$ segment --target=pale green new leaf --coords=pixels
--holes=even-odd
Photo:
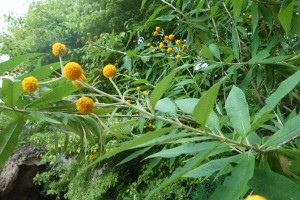
[[[254,155],[250,153],[244,153],[243,157],[240,161],[237,166],[234,167],[231,173],[231,175],[226,177],[224,183],[215,190],[215,191],[209,199],[212,200],[229,200],[240,199],[244,194],[244,188],[248,186],[247,185],[248,181],[252,178],[254,170],[255,164],[255,162]]]
[[[225,108],[228,115],[233,128],[237,131],[236,132],[244,138],[247,134],[251,131],[250,118],[248,103],[247,103],[245,95],[242,90],[235,86],[233,86],[229,94],[225,104]]]
[[[249,187],[253,190],[254,190],[256,194],[259,194],[270,200],[298,200],[300,196],[300,185],[296,183],[290,179],[284,176],[266,169],[261,169],[257,168],[254,172],[253,178],[249,181]]]
[[[39,120],[40,120],[56,124],[60,124],[62,123],[58,121],[49,117],[44,114],[40,112],[31,112],[29,115]]]
[[[155,106],[155,110],[157,110],[163,113],[168,113],[172,115],[176,115],[176,107],[174,102],[169,98],[164,98],[162,99],[161,99],[157,102]]]
[[[219,61],[221,59],[220,55],[220,51],[218,46],[215,44],[210,44],[209,47],[210,50],[214,57],[216,57]]]
[[[21,132],[25,123],[23,117],[20,117],[16,119],[8,124],[0,133],[0,165],[2,165],[11,154],[18,143],[18,139]]]
[[[199,99],[195,98],[186,98],[188,99],[183,99],[175,100],[175,102],[179,109],[183,112],[188,114],[192,114],[192,113],[195,108],[195,107],[199,101]]]
[[[157,84],[152,93],[150,97],[150,103],[153,109],[154,108],[156,104],[163,95],[166,90],[167,89],[169,85],[172,81],[177,72],[178,71],[174,70],[172,72]]]

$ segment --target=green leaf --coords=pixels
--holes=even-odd
[[[13,108],[15,107],[20,96],[24,91],[23,92],[22,86],[20,81],[13,81],[9,79],[5,78],[3,78],[2,81],[2,88],[0,88],[0,90],[3,95],[2,99],[3,101],[7,107]]]
[[[241,154],[239,154],[237,155],[228,157],[215,160],[212,160],[192,170],[183,176],[184,177],[200,178],[201,177],[208,177],[224,168],[226,165],[232,162],[236,162],[241,156]]]
[[[195,109],[195,107],[199,101],[199,99],[195,98],[186,98],[188,99],[183,99],[175,100],[175,102],[179,109],[183,112],[188,114],[192,114],[194,109]]]
[[[202,48],[202,55],[205,59],[206,58],[210,60],[213,60],[213,56],[209,48],[205,45],[203,45]]]
[[[132,68],[132,61],[131,57],[127,56],[126,55],[123,59],[123,63],[122,67],[123,67],[128,70],[129,74],[131,74]]]
[[[24,122],[25,124],[23,117],[20,117],[16,119],[8,124],[0,133],[0,165],[2,165],[8,158],[11,154],[18,143],[18,138],[23,128]]]
[[[252,79],[253,81],[253,68],[251,68],[247,73],[246,77],[244,79],[240,84],[239,86],[241,90],[245,91],[248,87],[251,81]]]
[[[270,11],[267,7],[264,6],[264,3],[259,3],[258,6],[259,4],[259,8],[261,13],[263,17],[270,29],[271,30],[272,30],[273,24],[273,20],[272,15]]]
[[[299,70],[296,66],[289,64],[284,63],[280,63],[276,64],[277,63],[273,63],[271,64],[267,64],[267,66],[278,71],[282,74],[287,77],[293,74]]]
[[[161,190],[168,185],[177,180],[181,177],[186,173],[192,169],[197,166],[202,162],[209,157],[211,153],[217,146],[217,145],[213,146],[212,146],[208,149],[207,150],[200,153],[196,156],[186,162],[186,164],[182,167],[175,170],[170,177],[153,190],[147,195],[146,199],[150,199],[150,197]]]
[[[27,61],[33,58],[43,55],[44,54],[37,53],[33,53],[35,54],[29,54],[23,55],[16,57],[10,59],[10,60],[0,63],[0,74],[4,74],[2,73],[6,71],[11,71],[9,70],[13,69],[23,62]]]
[[[67,96],[78,90],[78,88],[73,85],[72,84],[71,82],[67,82],[67,83],[61,86],[59,86],[49,91],[44,93],[40,98],[33,101],[27,106],[30,107],[36,107],[40,105],[44,104],[44,105],[49,103],[54,102],[60,101],[63,97]]]
[[[294,0],[283,0],[280,11],[279,10],[278,17],[279,21],[281,24],[286,33],[287,35],[291,29],[292,17],[293,16],[294,4],[295,3]]]
[[[147,147],[149,148],[144,148],[140,150],[136,151],[128,156],[116,165],[117,166],[121,165],[130,161],[143,154],[149,150],[150,150],[151,147]]]
[[[226,101],[225,106],[226,111],[228,115],[233,128],[235,129],[238,134],[244,138],[247,134],[251,131],[250,118],[248,103],[247,103],[245,95],[242,90],[237,87],[233,86]]]
[[[136,51],[126,51],[126,56],[132,57],[136,56],[138,52]]]
[[[258,52],[258,54],[252,57],[247,63],[250,64],[254,64],[258,63],[264,59],[270,56],[270,54],[265,50]]]
[[[177,72],[178,71],[174,70],[172,72],[157,84],[152,93],[150,97],[150,103],[153,109],[155,106],[158,101],[163,95],[166,90],[172,81]]]
[[[240,55],[239,54],[239,45],[237,32],[234,27],[233,25],[232,27],[232,37],[231,39],[232,43],[232,47],[234,55],[235,58],[239,60]]]
[[[215,102],[217,98],[220,86],[221,85],[221,81],[211,87],[200,99],[193,112],[193,118],[203,127],[205,127],[206,122],[210,114],[213,109]]]
[[[259,18],[259,16],[258,7],[256,3],[253,3],[251,8],[252,22],[251,20],[252,26],[252,31],[253,35],[255,33]]]
[[[270,147],[266,149],[272,149],[277,147],[277,145],[279,145],[285,142],[286,141],[292,140],[294,137],[299,135],[300,133],[300,115],[298,115],[293,118],[289,120],[285,123],[281,129],[276,132],[270,137],[268,139],[264,144],[264,146],[268,147]]]
[[[252,178],[254,170],[255,162],[255,160],[253,154],[249,153],[244,153],[243,157],[240,161],[237,166],[234,167],[231,173],[231,175],[226,177],[224,182],[221,186],[217,187],[217,188],[210,198],[210,200],[228,200],[239,199],[244,196],[244,191],[247,186],[248,181]]]
[[[249,181],[249,187],[257,194],[259,194],[270,200],[298,200],[300,196],[300,185],[295,183],[290,179],[284,176],[266,169],[257,169],[259,168],[255,169],[253,178]]]
[[[234,23],[237,24],[239,19],[239,18],[242,8],[244,0],[233,0],[233,5],[234,19]]]
[[[203,6],[205,2],[205,0],[200,0],[196,8],[196,15],[197,17],[199,13]]]
[[[287,59],[288,58],[292,56],[289,55],[283,55],[274,57],[271,58],[265,59],[259,62],[259,63],[264,64],[271,64],[275,63],[280,62]]]
[[[164,15],[159,17],[158,17],[154,20],[159,21],[170,21],[174,19],[177,15]]]
[[[215,44],[211,44],[210,43],[209,48],[215,58],[216,57],[219,61],[221,59],[220,56],[220,52],[219,47]]]
[[[62,124],[62,123],[49,117],[44,114],[40,112],[31,112],[29,115],[39,120],[40,120],[56,124]]]
[[[268,115],[272,110],[279,102],[279,101],[295,88],[299,83],[300,81],[300,71],[298,71],[292,75],[282,82],[275,92],[266,99],[266,103],[264,107],[256,114],[252,124],[252,130],[254,130],[265,120]]]
[[[169,98],[162,98],[164,99],[160,99],[155,106],[155,110],[157,110],[163,113],[168,113],[174,115],[176,115],[176,107],[173,101]]]
[[[219,154],[220,152],[224,152],[228,150],[229,150],[228,146],[224,144],[220,144],[220,142],[204,142],[200,143],[190,143],[184,144],[174,148],[162,150],[162,151],[155,153],[147,157],[147,158],[160,157],[169,158],[176,157],[183,154],[193,154],[198,152],[207,151],[207,149],[209,149],[217,144],[218,144],[218,147],[214,150],[213,155]]]
[[[91,131],[94,134],[98,136],[99,139],[101,136],[101,132],[102,132],[99,126],[99,125],[96,120],[91,117],[83,115],[84,116],[80,116],[85,120],[85,122],[88,126],[88,127]]]
[[[114,149],[113,149],[102,156],[96,160],[89,166],[86,168],[88,168],[101,161],[115,155],[119,153],[135,147],[142,144],[147,142],[164,134],[169,132],[173,130],[173,128],[163,128],[155,131],[149,132],[134,139],[129,141]]]

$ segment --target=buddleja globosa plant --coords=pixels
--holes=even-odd
[[[144,39],[133,49],[126,51],[111,48],[109,44],[115,42],[113,33],[108,41],[104,44],[97,40],[88,44],[92,48],[119,53],[123,61],[121,66],[113,61],[103,61],[102,74],[93,75],[94,71],[84,75],[84,70],[79,63],[73,62],[64,63],[62,59],[66,52],[66,47],[62,44],[58,43],[53,46],[53,54],[59,57],[59,62],[36,69],[23,75],[17,76],[15,80],[4,79],[0,93],[4,102],[1,106],[2,114],[10,117],[11,121],[0,133],[0,142],[1,164],[5,161],[17,143],[17,139],[26,121],[37,118],[60,126],[62,130],[72,131],[77,134],[84,144],[99,144],[98,157],[76,176],[93,169],[113,156],[130,149],[136,151],[118,164],[124,164],[143,154],[151,163],[156,158],[174,158],[185,155],[185,162],[158,186],[142,198],[150,199],[171,183],[186,177],[204,180],[209,177],[224,177],[224,182],[216,188],[210,197],[211,200],[228,199],[278,199],[283,200],[300,198],[300,150],[299,81],[300,83],[299,58],[299,4],[296,0],[272,1],[249,1],[241,0],[209,1],[203,0],[171,1],[161,0],[161,3],[149,20],[133,32],[145,35]],[[22,56],[0,64],[1,73],[18,66],[20,62],[40,55],[35,54]],[[119,143],[111,151],[106,151],[104,137],[108,134],[119,139]],[[164,146],[163,150],[148,154],[147,151],[157,145]],[[99,87],[99,78],[102,82],[108,79],[105,85],[115,90]],[[148,2],[143,0],[142,7]],[[59,77],[52,75],[60,72]],[[149,121],[153,124],[146,126]],[[176,27],[170,25],[171,21]]]

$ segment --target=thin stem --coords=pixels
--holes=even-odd
[[[61,76],[64,77],[63,70],[64,67],[62,58],[60,55],[59,58],[61,69]]]
[[[124,97],[121,93],[118,87],[113,80],[112,77],[109,77],[110,82],[111,82],[118,93],[120,97],[122,100],[123,101],[124,101]]]

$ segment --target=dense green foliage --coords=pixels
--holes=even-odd
[[[28,61],[34,62],[46,53],[48,57],[43,57],[23,74],[18,71],[15,80],[3,79],[0,95],[3,102],[0,106],[2,118],[8,119],[0,133],[0,164],[5,161],[16,145],[23,126],[28,127],[29,122],[36,123],[35,127],[44,127],[26,135],[24,141],[34,141],[36,148],[44,149],[45,153],[41,155],[41,162],[49,166],[49,170],[36,176],[35,183],[44,185],[45,193],[68,199],[184,199],[237,200],[246,198],[249,193],[259,194],[271,200],[300,199],[300,127],[299,103],[300,61],[299,39],[300,5],[296,0],[269,0],[265,1],[229,0],[222,1],[212,0],[179,0],[143,1],[139,4],[132,0],[108,1],[52,1],[33,3],[26,17],[17,23],[11,18],[10,34],[1,34],[3,44],[1,52],[13,56],[11,60],[0,64],[0,73],[14,71]],[[68,59],[80,63],[87,78],[82,88],[76,88],[60,73]],[[76,109],[76,100],[83,96],[90,96],[97,104],[90,114],[81,114]],[[21,80],[32,75],[39,79],[39,90],[28,94],[22,90]],[[50,53],[51,47],[55,42],[65,43],[69,51],[60,61]],[[107,79],[100,73],[109,62],[118,68],[117,76]]]

